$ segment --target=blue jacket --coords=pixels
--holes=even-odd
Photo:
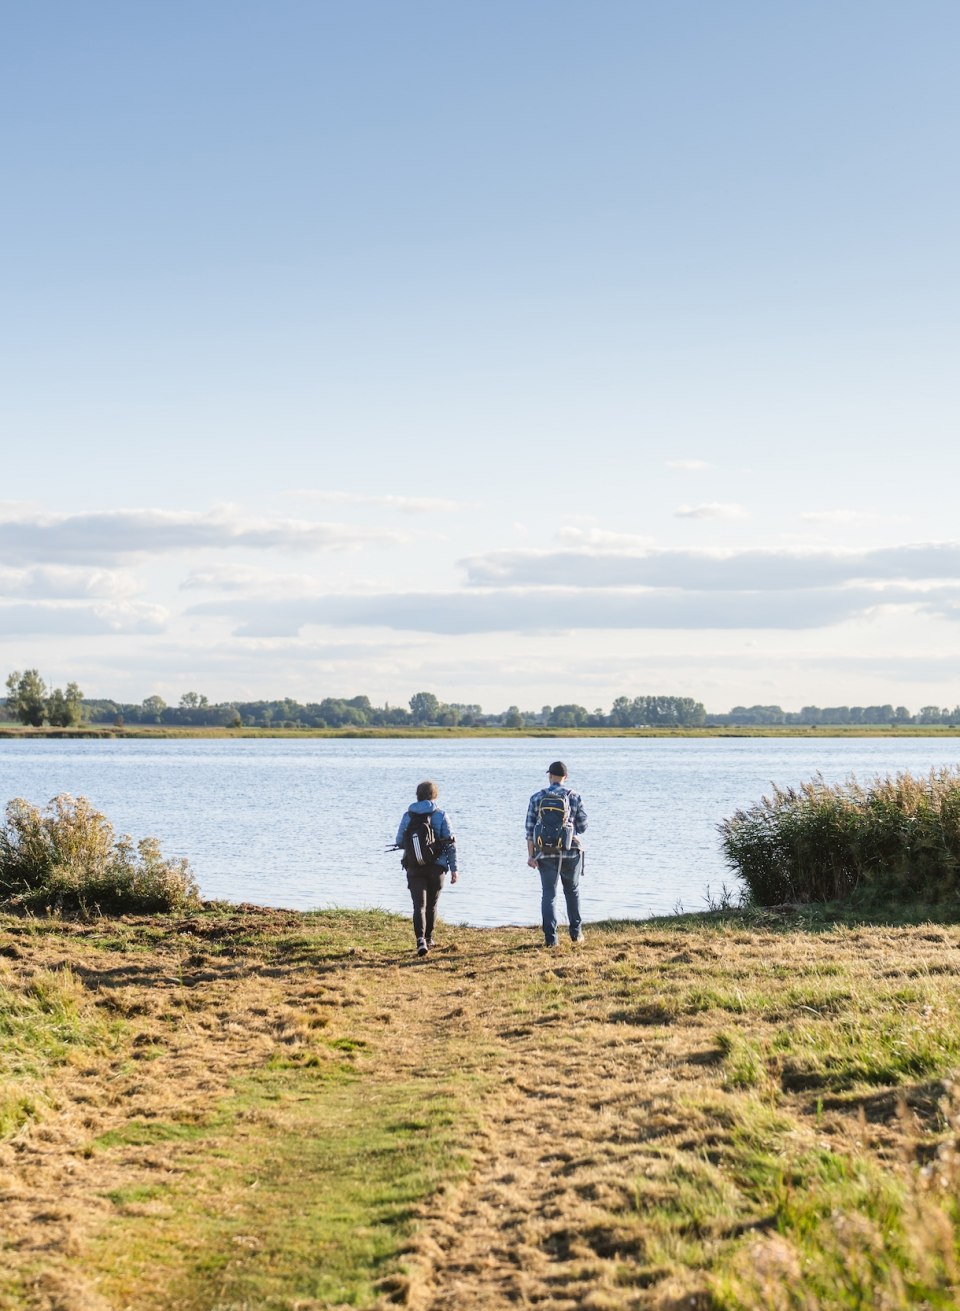
[[[413,802],[401,819],[396,838],[396,845],[401,847],[409,823],[410,811],[419,814],[431,813],[432,825],[436,837],[446,840],[448,844],[437,858],[437,863],[450,872],[457,872],[457,853],[455,836],[445,812],[439,809],[432,800]]]

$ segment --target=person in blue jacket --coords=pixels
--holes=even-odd
[[[413,905],[413,925],[418,956],[425,956],[434,945],[433,936],[437,905],[447,872],[453,885],[458,879],[456,839],[446,813],[435,805],[439,789],[431,780],[418,783],[416,791],[417,799],[403,815],[397,832],[396,846],[404,848],[403,862]],[[411,829],[416,830],[419,826],[418,816],[429,815],[436,848],[433,858],[427,865],[417,865],[412,860],[405,839]]]

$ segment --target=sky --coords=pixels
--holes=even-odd
[[[960,700],[960,528],[957,521],[960,175],[958,149],[960,6],[942,0],[277,0],[40,0],[3,6],[0,94],[4,199],[0,222],[0,673],[35,666],[48,682],[126,701],[198,691],[213,700],[366,695],[401,705],[419,689],[491,711],[573,702],[607,709],[617,695],[691,695],[716,712],[738,704],[955,706]]]

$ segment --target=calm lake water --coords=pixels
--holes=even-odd
[[[384,853],[419,780],[432,777],[457,832],[462,880],[442,893],[441,913],[448,922],[476,925],[534,924],[539,917],[539,879],[525,864],[524,820],[528,796],[544,783],[547,763],[564,758],[589,817],[583,899],[586,921],[703,909],[706,895],[737,884],[721,856],[716,824],[769,791],[772,781],[787,787],[821,773],[828,782],[955,765],[960,755],[960,741],[949,739],[583,739],[367,741],[334,740],[0,741],[0,803],[20,795],[40,805],[62,792],[85,796],[110,819],[118,833],[159,837],[164,854],[188,856],[204,897],[290,908],[371,907],[407,912],[410,905],[397,853]]]

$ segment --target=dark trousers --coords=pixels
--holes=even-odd
[[[413,904],[413,926],[416,939],[432,940],[437,905],[445,876],[444,869],[435,869],[407,873],[407,881]]]

